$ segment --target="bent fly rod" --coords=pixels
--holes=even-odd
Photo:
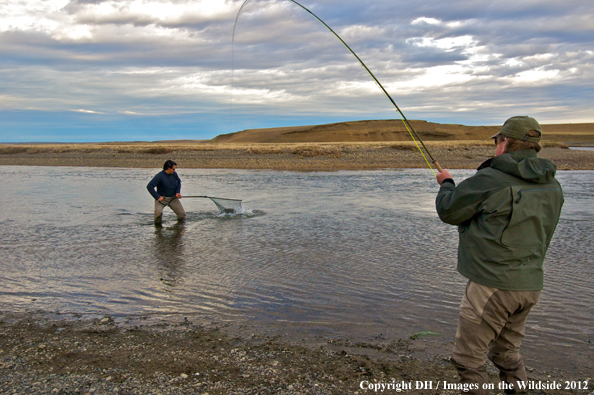
[[[436,169],[441,173],[443,170],[437,161],[432,155],[422,140],[399,107],[376,77],[361,59],[350,47],[333,29],[314,13],[298,2],[294,0],[287,0],[300,7],[308,13],[331,32],[350,52],[359,62],[368,73],[394,107],[401,117],[405,127],[423,157],[432,171],[434,171],[423,151],[417,142],[419,142],[431,160]],[[232,40],[232,47],[233,45],[237,22],[244,8],[250,0],[246,0],[240,8],[236,17],[233,29]]]

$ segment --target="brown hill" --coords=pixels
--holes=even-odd
[[[401,119],[393,120],[374,120],[345,122],[319,125],[258,129],[250,129],[228,134],[219,135],[212,140],[213,143],[294,143],[317,142],[371,142],[394,141],[410,141],[410,136]],[[485,140],[497,132],[501,126],[469,126],[454,124],[442,124],[429,122],[421,120],[411,120],[410,122],[415,130],[424,141],[473,140]],[[545,140],[582,144],[594,144],[594,123],[582,124],[556,124],[542,125]]]

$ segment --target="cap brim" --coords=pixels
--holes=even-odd
[[[494,135],[490,137],[490,139],[494,139],[495,138],[499,135],[500,135],[500,132],[499,132]]]

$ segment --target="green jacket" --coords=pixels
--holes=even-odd
[[[561,186],[555,178],[556,168],[550,161],[536,157],[536,150],[522,150],[496,156],[482,164],[475,175],[457,185],[450,179],[443,182],[436,200],[437,211],[441,220],[449,224],[458,225],[459,241],[457,271],[474,282],[499,289],[527,291],[543,289],[543,261],[559,219],[564,200]]]

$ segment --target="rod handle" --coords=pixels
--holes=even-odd
[[[436,168],[440,173],[444,171],[443,170],[440,165],[437,161],[438,160],[433,160],[433,163]]]

